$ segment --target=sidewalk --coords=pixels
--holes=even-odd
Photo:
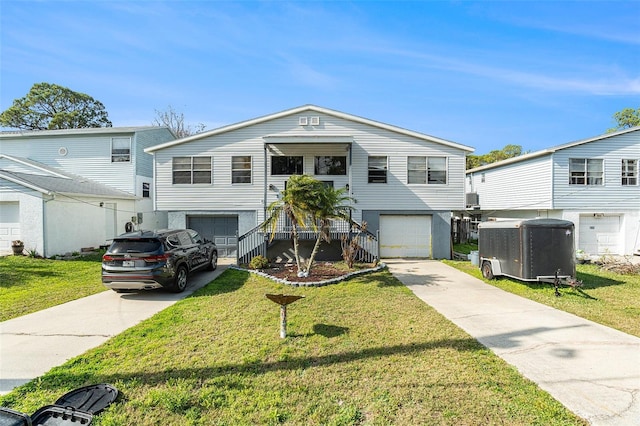
[[[406,285],[420,298],[510,364],[516,367],[520,373],[537,384],[574,413],[595,425],[640,425],[640,339],[581,318],[503,291],[438,261],[392,259],[385,262],[394,276]]]
[[[13,388],[24,384],[90,349],[98,346],[114,336],[146,319],[191,294],[220,275],[234,259],[219,259],[218,268],[214,271],[197,272],[190,276],[187,289],[179,294],[157,291],[123,294],[118,294],[112,291],[106,291],[47,309],[0,323],[0,395],[10,392]]]

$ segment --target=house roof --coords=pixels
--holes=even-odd
[[[163,128],[174,134],[167,126],[129,126],[127,127],[111,127],[89,128],[69,129],[47,130],[4,131],[0,132],[0,138],[39,137],[64,136],[82,135],[111,134],[132,133],[158,129]]]
[[[308,111],[329,115],[340,118],[372,126],[413,137],[427,141],[434,142],[466,151],[473,152],[474,148],[443,139],[383,123],[353,115],[313,105],[304,105],[295,108],[225,126],[198,134],[146,148],[145,152],[150,153],[192,141],[221,134],[276,119]]]
[[[11,156],[0,154],[0,158],[6,158],[10,160],[27,166],[33,169],[35,173],[28,173],[12,171],[0,169],[0,178],[10,181],[48,195],[52,195],[57,193],[67,195],[78,195],[95,196],[107,198],[130,199],[136,199],[137,197],[126,192],[117,190],[92,180],[77,176],[26,158]]]
[[[549,148],[500,161],[470,169],[466,171],[467,174],[491,169],[528,160],[534,158],[549,155],[561,150],[601,140],[624,134],[640,131],[640,126],[609,133],[586,139],[575,141]]]

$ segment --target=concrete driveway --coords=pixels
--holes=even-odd
[[[392,260],[384,260],[393,275],[406,285],[420,298],[510,364],[516,367],[521,374],[537,384],[574,413],[595,425],[618,425],[623,426],[640,425],[640,339],[610,328],[503,291],[441,262],[425,260]]]
[[[160,291],[153,291],[125,294],[118,294],[112,291],[107,291],[70,302],[0,323],[0,394],[6,394],[14,388],[42,375],[51,369],[82,353],[103,343],[110,338],[133,326],[191,294],[219,276],[234,259],[221,258],[217,270],[197,272],[189,277],[188,286],[184,292],[177,294]]]

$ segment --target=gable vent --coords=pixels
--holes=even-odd
[[[308,117],[299,117],[299,125],[304,126],[308,125]]]
[[[312,116],[310,119],[310,123],[312,126],[316,126],[320,124],[320,117],[318,116]]]

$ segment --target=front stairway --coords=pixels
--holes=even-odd
[[[292,227],[289,221],[283,220],[278,222],[274,233],[270,228],[265,228],[264,222],[238,237],[237,260],[237,265],[248,264],[254,256],[262,255],[275,262],[287,262],[293,260],[292,236],[291,232]],[[379,260],[379,251],[378,236],[368,231],[366,227],[354,221],[338,220],[332,220],[330,228],[330,243],[323,241],[320,246],[322,253],[317,260],[342,260],[342,244],[349,244],[352,240],[357,246],[356,261],[372,263]],[[302,228],[298,227],[298,234],[301,251],[310,253],[312,247],[316,240],[318,234],[310,227]]]

